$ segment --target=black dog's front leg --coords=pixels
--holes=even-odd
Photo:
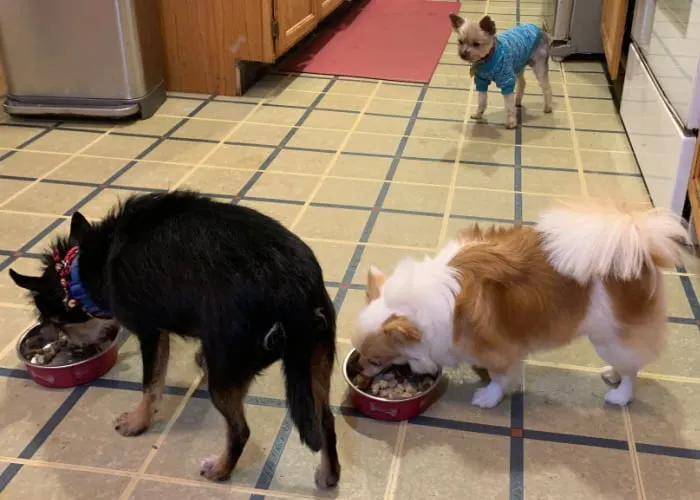
[[[122,436],[132,436],[141,434],[150,426],[153,416],[157,410],[157,406],[162,397],[167,369],[169,354],[169,333],[160,333],[153,335],[143,335],[139,337],[143,367],[143,396],[139,405],[132,411],[123,413],[116,419],[115,428]]]

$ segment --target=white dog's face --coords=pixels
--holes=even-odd
[[[420,343],[421,335],[417,327],[407,318],[393,312],[386,307],[382,295],[382,287],[387,278],[382,272],[375,268],[371,268],[368,274],[367,292],[366,294],[367,304],[360,313],[353,341],[354,346],[360,355],[359,363],[365,376],[373,376],[391,365],[410,363],[411,359],[407,354],[407,350]]]
[[[467,62],[474,63],[488,56],[495,43],[496,25],[490,17],[486,16],[477,22],[465,19],[455,14],[450,14],[450,20],[454,30],[457,34],[458,38],[458,52],[460,57]]]

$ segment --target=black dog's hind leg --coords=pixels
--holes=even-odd
[[[161,333],[153,335],[142,335],[138,337],[140,344],[143,367],[143,394],[141,402],[133,411],[123,413],[115,420],[115,428],[122,436],[132,436],[141,434],[150,426],[153,416],[157,410],[157,406],[162,397],[168,363],[170,339],[168,333]]]
[[[222,388],[218,385],[222,382],[217,379],[212,380],[212,375],[210,374],[209,390],[212,402],[225,419],[227,424],[227,436],[225,449],[220,456],[209,458],[203,461],[200,470],[200,474],[210,480],[221,481],[229,478],[239,459],[250,436],[250,431],[245,418],[243,402],[251,382],[251,380],[240,382],[231,387]]]
[[[335,354],[334,349],[330,350],[320,346],[315,350],[311,360],[312,386],[315,408],[323,430],[323,442],[321,452],[321,461],[316,471],[315,478],[316,485],[323,489],[336,486],[340,477],[340,466],[336,447],[337,441],[334,422],[334,417],[329,406],[331,378]]]
[[[321,451],[321,461],[316,471],[315,480],[318,487],[323,489],[336,486],[339,480],[341,469],[336,448],[336,437],[334,419],[329,405],[331,377],[336,354],[335,347],[335,311],[324,287],[320,287],[322,306],[313,310],[313,316],[294,325],[289,325],[289,339],[305,339],[301,341],[288,343],[283,358],[288,406],[293,421],[299,431],[302,442],[313,451]]]

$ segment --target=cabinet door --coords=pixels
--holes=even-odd
[[[320,7],[319,18],[322,19],[329,15],[331,13],[339,6],[347,0],[318,0],[320,3]]]
[[[311,31],[317,25],[319,18],[320,0],[274,0],[275,12],[275,18],[277,25],[277,34],[275,51],[278,58]]]
[[[628,6],[628,0],[604,0],[601,19],[601,35],[609,73],[612,80],[617,78],[622,50],[626,18]]]

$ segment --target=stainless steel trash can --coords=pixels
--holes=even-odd
[[[6,112],[12,115],[66,115],[114,118],[137,115],[145,118],[151,116],[165,100],[163,47],[158,2],[154,0],[0,0],[0,54],[7,81]]]

